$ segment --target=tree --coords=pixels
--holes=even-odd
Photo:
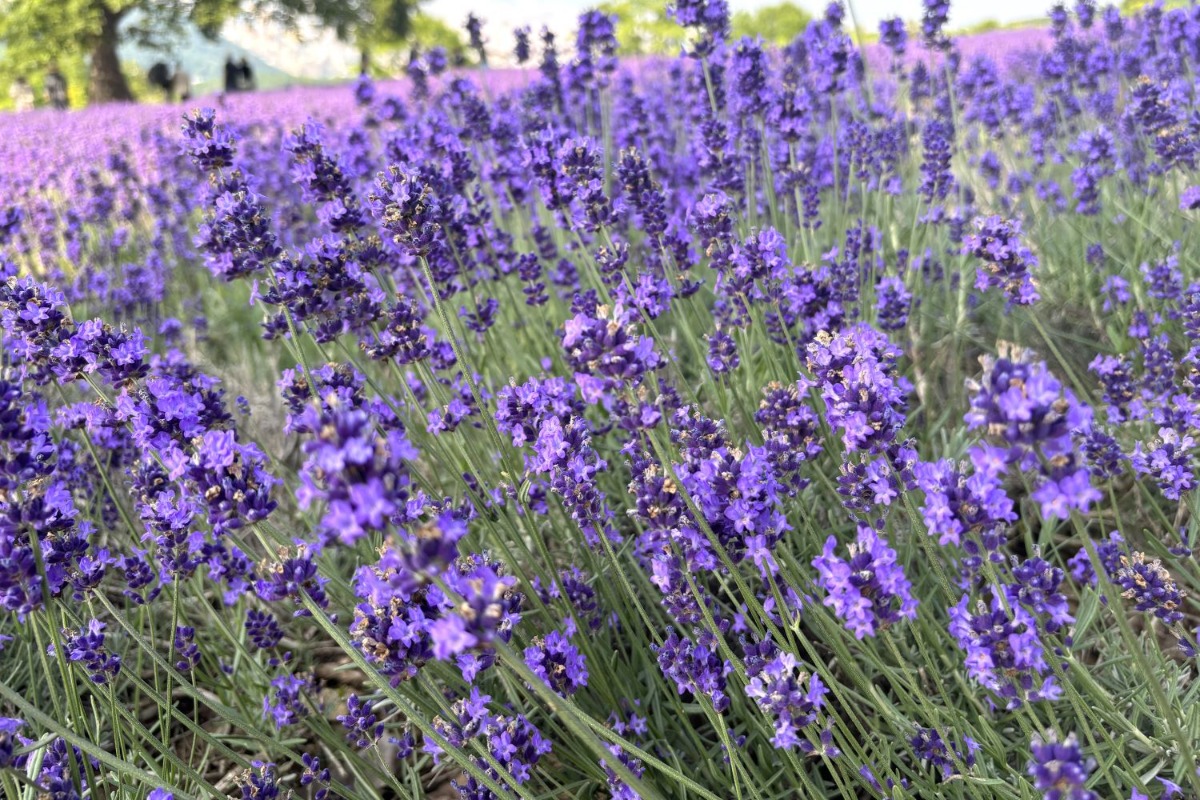
[[[609,0],[598,5],[598,11],[617,15],[616,35],[619,45],[619,52],[623,55],[665,54],[671,55],[678,54],[686,39],[686,31],[666,15],[666,3],[661,0]]]
[[[806,29],[811,19],[811,15],[803,9],[790,2],[783,2],[760,8],[753,12],[739,11],[733,15],[731,27],[734,41],[746,35],[750,37],[761,36],[768,43],[783,47],[789,44]]]
[[[394,28],[381,28],[371,31],[369,35],[357,41],[364,53],[378,53],[383,57],[377,61],[364,58],[364,65],[374,64],[377,69],[381,63],[386,67],[385,72],[399,68],[414,48],[423,52],[435,47],[443,47],[453,64],[466,58],[467,44],[459,28],[450,25],[439,18],[417,11],[409,15],[406,27],[401,30]]]
[[[384,29],[407,31],[411,8],[417,0],[209,0],[0,0],[0,40],[4,45],[4,59],[8,67],[27,72],[44,67],[59,56],[87,55],[89,59],[89,98],[94,102],[133,99],[116,53],[119,42],[133,40],[144,46],[164,48],[169,37],[188,24],[195,25],[206,35],[215,39],[225,21],[235,16],[266,17],[291,27],[307,16],[332,29],[345,40],[366,39],[366,32]]]

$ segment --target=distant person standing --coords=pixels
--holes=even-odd
[[[253,91],[256,87],[254,73],[247,59],[243,56],[238,65],[240,88],[245,91]]]
[[[224,89],[226,93],[230,93],[238,91],[240,87],[240,72],[239,67],[235,62],[232,55],[228,55],[225,62],[224,69]]]
[[[47,100],[52,107],[59,110],[65,110],[68,106],[67,82],[55,62],[51,62],[44,80],[44,89]]]
[[[31,110],[34,106],[34,94],[32,88],[24,77],[17,77],[12,83],[9,90],[10,98],[13,102],[14,110],[19,112]]]
[[[191,89],[192,80],[190,74],[182,69],[177,63],[171,78],[168,92],[168,96],[173,100],[177,97],[180,102],[186,102],[191,99],[192,94]]]

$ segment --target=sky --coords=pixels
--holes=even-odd
[[[575,20],[580,12],[596,5],[596,0],[427,0],[422,5],[422,10],[454,24],[460,23],[472,11],[486,21],[485,31],[494,39],[509,35],[513,28],[527,24],[536,28],[545,23],[560,33],[573,30]],[[951,3],[950,28],[963,27],[987,20],[995,20],[1002,23],[1024,20],[1044,15],[1054,0],[1007,0],[1001,3],[991,3],[980,0],[961,0]],[[896,16],[911,20],[921,19],[922,0],[854,0],[852,6],[859,25],[866,29],[875,29],[881,19]],[[771,5],[779,0],[729,0],[732,10],[749,10],[766,5]],[[819,14],[825,6],[820,0],[793,0],[813,14]]]

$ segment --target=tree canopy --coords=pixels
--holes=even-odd
[[[608,0],[599,4],[599,10],[619,16],[616,33],[622,54],[676,54],[684,43],[686,34],[683,29],[666,15],[666,3],[661,0]],[[753,37],[761,35],[765,41],[781,46],[788,44],[798,35],[803,33],[812,16],[794,3],[784,1],[752,11],[738,11],[732,17],[732,32],[734,40],[746,36]]]
[[[666,3],[655,0],[608,0],[599,4],[598,10],[618,17],[616,32],[621,55],[663,54],[676,54],[686,39],[682,28],[666,15]]]
[[[360,47],[374,55],[372,67],[389,73],[399,69],[414,49],[424,51],[437,47],[443,48],[453,63],[467,59],[468,47],[462,31],[439,18],[419,11],[410,14],[406,30],[401,32],[395,29],[381,28],[371,32],[369,37],[359,40]]]
[[[89,57],[89,98],[94,101],[130,99],[129,85],[118,62],[116,48],[121,41],[132,40],[149,47],[164,47],[169,38],[187,24],[195,25],[204,34],[214,38],[228,19],[239,16],[265,17],[289,27],[307,18],[334,30],[340,38],[350,41],[364,40],[382,29],[399,37],[408,32],[414,0],[57,0],[0,0],[0,40],[4,45],[4,60],[9,70],[27,72],[45,67],[57,58],[84,55]]]
[[[734,14],[731,23],[732,33],[735,40],[745,36],[761,36],[767,42],[781,47],[789,44],[805,30],[812,18],[808,12],[791,2],[781,2],[752,11],[739,11]]]

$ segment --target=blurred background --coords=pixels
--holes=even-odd
[[[224,91],[268,89],[299,84],[346,81],[365,69],[377,77],[399,76],[410,59],[431,48],[442,47],[452,65],[501,68],[513,65],[514,29],[529,26],[535,44],[544,26],[557,36],[560,48],[569,52],[578,13],[594,8],[619,15],[618,37],[626,54],[678,53],[683,31],[667,17],[665,0],[252,0],[0,0],[0,110],[49,106],[68,107],[111,101],[168,102]],[[814,0],[730,0],[735,38],[749,34],[785,46],[824,8]],[[965,0],[951,5],[950,28],[963,33],[1040,24],[1052,0],[1008,0],[1002,4]],[[880,19],[898,16],[916,25],[923,15],[922,0],[858,0],[847,4],[849,33],[865,43],[876,37]],[[472,42],[466,22],[470,14],[482,23],[482,41]],[[1125,0],[1123,10],[1132,11],[1145,3]]]

